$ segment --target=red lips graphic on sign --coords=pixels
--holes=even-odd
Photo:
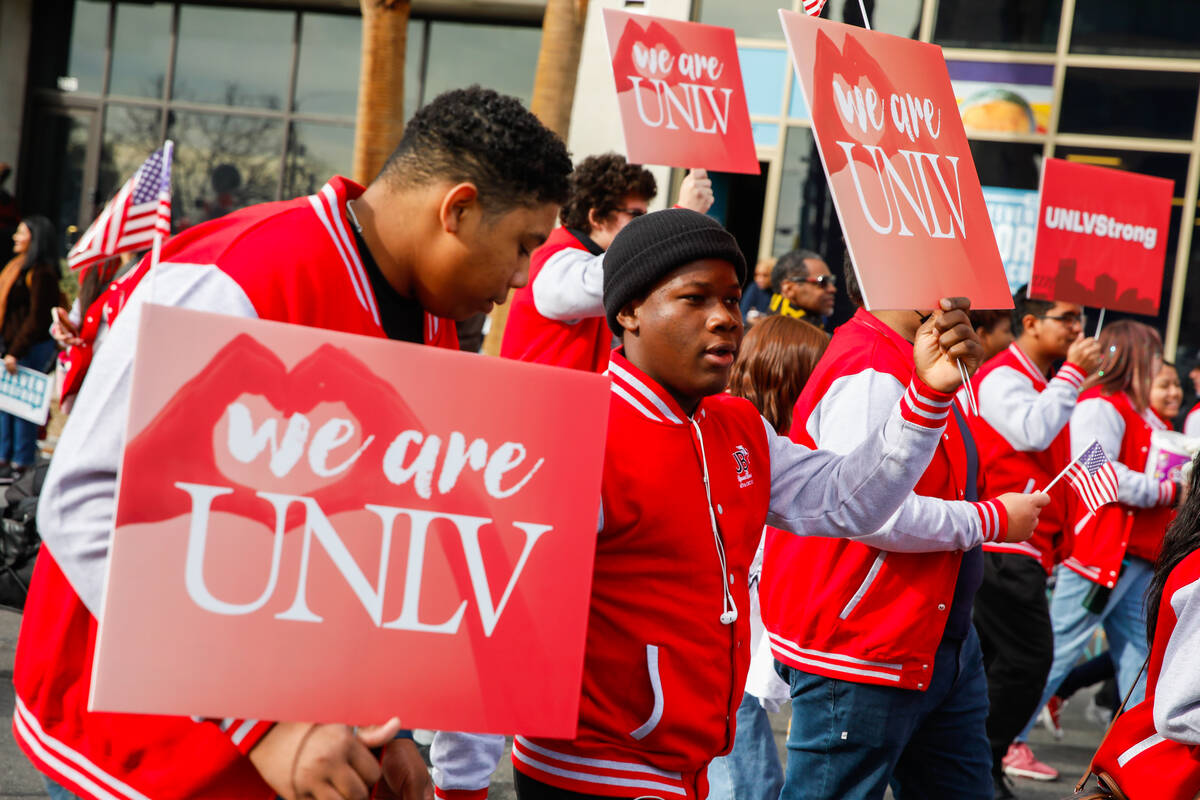
[[[144,309],[91,700],[96,710],[243,718],[371,723],[397,714],[412,727],[572,736],[576,723],[609,393],[606,378],[303,327],[150,306]]]

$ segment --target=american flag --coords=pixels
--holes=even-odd
[[[173,142],[168,139],[163,146],[147,159],[109,202],[96,220],[68,253],[68,267],[79,270],[124,252],[142,249],[151,244],[156,236],[166,237],[170,235],[171,217],[171,200],[170,185]]]
[[[819,16],[825,4],[826,0],[803,0],[803,9],[806,14],[813,16]]]
[[[1116,473],[1099,443],[1094,441],[1067,469],[1066,478],[1092,513],[1097,513],[1101,506],[1117,501],[1118,481]]]

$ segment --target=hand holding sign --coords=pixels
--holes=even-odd
[[[349,726],[337,724],[277,723],[250,751],[249,758],[265,782],[286,800],[335,796],[355,800],[366,800],[370,789],[381,777],[380,767],[368,748],[382,745],[390,736],[382,736],[387,731],[376,731],[375,738],[361,739]],[[397,722],[391,736],[400,728]]]
[[[692,169],[684,179],[680,188],[678,206],[706,214],[715,201],[712,180],[708,178],[706,169]]]
[[[933,389],[951,394],[963,383],[958,363],[962,362],[973,371],[982,362],[983,350],[978,335],[970,324],[966,311],[971,306],[967,298],[943,298],[938,309],[918,329],[914,343],[914,359],[916,375]]]

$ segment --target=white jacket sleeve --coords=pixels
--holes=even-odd
[[[603,282],[603,254],[593,255],[586,251],[571,247],[562,249],[550,257],[543,266],[534,280],[531,288],[535,309],[544,317],[557,321],[574,322],[584,318],[604,316],[602,288]]]
[[[997,367],[980,382],[978,394],[979,415],[1018,452],[1039,452],[1047,449],[1070,420],[1085,375],[1072,364],[1065,364],[1042,392],[1036,389],[1028,376],[1011,367]]]
[[[1154,699],[1153,716],[1156,730],[1169,739],[1191,745],[1200,745],[1200,682],[1196,681],[1197,666],[1200,662],[1200,580],[1180,588],[1170,597],[1163,596],[1163,604],[1169,603],[1178,620],[1167,645]]]
[[[764,420],[770,445],[772,484],[768,524],[800,534],[851,538],[878,548],[900,552],[966,549],[1003,535],[1002,515],[995,500],[988,503],[950,502],[914,495],[911,491],[927,467],[943,433],[952,397],[934,391],[914,380],[907,390],[893,377],[870,371],[836,380],[809,421],[811,434],[815,425],[820,450],[809,449],[775,433]]]
[[[81,600],[93,614],[98,616],[115,512],[117,472],[124,447],[124,434],[129,402],[131,375],[142,308],[152,290],[156,303],[245,317],[257,317],[252,304],[238,285],[217,267],[161,263],[134,290],[121,314],[106,336],[103,347],[98,349],[58,443],[39,500],[37,522],[40,535]]]
[[[1174,486],[1170,481],[1160,482],[1145,473],[1132,470],[1119,460],[1126,425],[1119,412],[1108,402],[1096,396],[1079,402],[1071,419],[1071,442],[1072,458],[1078,457],[1094,440],[1099,443],[1111,463],[1118,479],[1118,501],[1141,509],[1172,503],[1175,495]]]
[[[478,797],[480,792],[487,789],[492,775],[497,768],[505,750],[505,736],[497,734],[475,734],[437,731],[429,753],[436,796],[445,800],[454,800],[458,797]]]

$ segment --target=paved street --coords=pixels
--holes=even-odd
[[[1070,794],[1074,783],[1085,767],[1091,753],[1099,742],[1101,730],[1083,719],[1083,709],[1088,703],[1087,693],[1081,692],[1067,707],[1065,713],[1067,734],[1063,742],[1055,742],[1044,730],[1036,729],[1032,738],[1032,745],[1038,756],[1061,771],[1062,775],[1058,781],[1043,783],[1021,780],[1017,782],[1018,796],[1024,800],[1058,800]],[[0,717],[3,730],[0,734],[0,800],[45,797],[38,775],[25,759],[13,741],[10,723],[13,699],[9,686],[12,672],[12,663],[20,619],[16,613],[0,609],[0,677],[5,685],[0,692]],[[493,800],[513,800],[511,769],[506,757],[493,779],[490,795]],[[773,721],[782,755],[787,718],[786,712],[774,716]]]

